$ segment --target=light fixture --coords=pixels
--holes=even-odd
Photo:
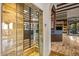
[[[7,24],[3,22],[2,25],[2,29],[8,30],[6,29],[8,29],[8,25]]]
[[[24,13],[29,12],[26,10],[24,10]]]
[[[38,19],[34,18],[31,19],[34,21],[38,21]]]
[[[13,23],[9,23],[9,29],[13,29]]]

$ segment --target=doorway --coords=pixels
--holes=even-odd
[[[51,11],[51,55],[54,56],[59,55],[57,56],[61,55],[65,55],[62,53],[62,49],[63,43],[62,45],[63,38],[62,40],[63,34],[62,36],[63,33],[64,21],[65,23],[64,19],[60,18],[62,17],[62,15],[58,15],[57,12],[55,5],[53,5]]]

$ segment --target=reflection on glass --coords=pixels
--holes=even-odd
[[[1,42],[0,44],[2,45],[1,49],[2,47],[2,55],[7,55],[5,56],[10,55],[8,56],[12,55],[10,56],[18,55],[19,55],[19,56],[24,54],[25,50],[28,50],[32,48],[33,48],[32,51],[34,48],[34,52],[38,52],[39,54],[39,32],[41,36],[40,37],[41,41],[43,39],[42,34],[43,34],[42,29],[43,29],[42,26],[42,20],[40,23],[40,33],[39,30],[39,10],[38,12],[35,8],[34,10],[30,5],[30,7],[25,4],[18,4],[20,3],[16,4],[12,3],[13,4],[6,3],[6,4],[4,3],[2,7],[3,11],[2,9],[2,24],[1,22],[2,26],[1,28],[2,30],[2,34],[1,34],[2,36],[2,40],[0,36]],[[40,21],[42,18],[43,17],[40,17]],[[25,52],[27,53],[29,51]],[[1,31],[0,32],[1,33]]]
[[[29,7],[27,5],[27,8],[25,4],[24,7],[24,37],[23,44],[24,50],[28,50],[26,49],[30,48],[30,29],[29,16]]]
[[[3,8],[2,6],[3,11],[2,16],[3,16],[2,25],[2,55],[16,55],[16,4],[3,4]]]
[[[39,16],[37,10],[33,9],[31,9],[31,32],[32,30],[31,37],[31,46],[34,46],[35,48],[35,52],[39,53]]]
[[[24,45],[23,43],[24,47],[24,50],[27,50],[29,48],[33,48],[34,50],[35,53],[37,49],[37,52],[39,49],[38,43],[39,39],[39,25],[38,16],[39,16],[37,11],[33,9],[30,7],[24,7],[24,16],[25,14],[24,19]],[[38,52],[38,53],[39,53],[40,52]]]
[[[16,37],[17,41],[16,44],[17,42],[17,48],[16,46],[17,50],[17,55],[22,55],[23,53],[23,8],[24,4],[19,4],[18,2],[17,7],[17,30],[16,28],[17,38]]]

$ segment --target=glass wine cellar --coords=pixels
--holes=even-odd
[[[31,56],[38,55],[42,55],[42,49],[43,45],[42,47],[43,37],[43,27],[42,29],[43,25],[42,22],[43,22],[42,15],[42,10],[41,10],[34,5],[33,4],[29,4],[15,3],[10,3],[12,4],[8,3],[3,3],[1,6],[2,10],[0,12],[1,12],[0,17],[1,15],[0,22],[0,55],[5,56],[15,56],[19,55],[23,56],[22,55],[26,56],[33,55]]]

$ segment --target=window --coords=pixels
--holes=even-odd
[[[73,18],[69,18],[68,21],[68,33],[71,34],[79,34],[79,18],[77,17],[71,17]]]

